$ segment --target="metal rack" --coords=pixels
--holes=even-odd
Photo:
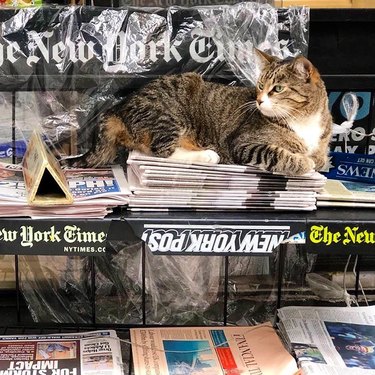
[[[364,89],[375,90],[375,56],[367,51],[373,50],[374,45],[364,48],[357,40],[362,37],[369,43],[374,43],[374,35],[375,11],[326,9],[328,10],[311,10],[311,25],[309,57],[316,63],[329,89],[342,89],[347,90]],[[289,223],[293,234],[309,229],[312,223],[333,223],[342,227],[352,223],[366,226],[375,230],[375,216],[372,210],[320,209],[316,212],[307,214],[301,213],[280,213],[258,214],[254,213],[198,214],[177,213],[173,214],[134,214],[121,212],[104,220],[108,225],[108,239],[120,239],[127,233],[139,241],[145,223],[178,221],[191,224],[202,222],[215,224],[222,221],[229,226],[235,223]],[[65,332],[87,330],[110,327],[127,336],[127,331],[132,325],[118,325],[97,323],[96,314],[96,287],[95,268],[96,256],[88,257],[91,273],[90,284],[91,296],[90,301],[92,322],[86,325],[78,324],[70,324],[34,323],[30,317],[23,301],[20,286],[19,254],[26,254],[24,252],[11,249],[0,241],[0,254],[14,254],[16,281],[15,290],[0,294],[1,303],[0,312],[6,310],[6,317],[0,325],[0,334]],[[222,293],[223,309],[223,325],[228,324],[229,263],[231,254],[224,254],[224,269]],[[282,306],[283,286],[283,274],[286,257],[286,245],[280,245],[277,267],[277,307]],[[357,276],[354,294],[358,299],[360,271],[373,267],[375,256],[370,254],[371,249],[365,248],[360,256],[356,271]],[[146,290],[145,255],[147,250],[143,243],[141,268],[142,290],[141,306],[142,314],[140,325],[147,325],[146,306]],[[88,76],[76,77],[70,82],[74,89],[86,89],[93,86],[93,80]],[[8,90],[12,92],[12,140],[14,145],[16,126],[16,91],[11,86]],[[35,82],[43,82],[43,90],[62,88],[53,86],[54,78],[34,76]],[[10,220],[0,219],[0,226],[6,225],[10,222],[22,221],[22,219]],[[34,85],[29,82],[18,90],[30,90]],[[86,225],[101,223],[94,220],[87,220]],[[354,38],[345,40],[350,32],[355,33]],[[45,254],[36,249],[34,254]],[[102,80],[114,78],[106,75]],[[4,15],[0,11],[0,22]],[[347,250],[357,252],[357,248]],[[342,43],[347,43],[343,50]],[[327,252],[322,246],[322,253]],[[56,219],[55,223],[63,223]],[[62,84],[63,89],[69,89]],[[8,13],[13,11],[3,11]]]

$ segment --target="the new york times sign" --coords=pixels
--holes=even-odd
[[[355,223],[344,225],[346,224],[332,223],[311,223],[308,227],[306,242],[307,249],[311,252],[315,252],[315,253],[331,251],[343,253],[352,253],[352,252],[365,254],[374,251],[375,247],[375,225],[371,223]]]
[[[72,255],[76,256],[97,255],[102,255],[106,253],[106,244],[108,229],[109,231],[110,221],[75,221],[74,223],[66,221],[43,221],[33,222],[29,220],[13,220],[1,224],[0,229],[0,254],[44,255]]]
[[[0,11],[0,24],[2,32],[0,36],[0,84],[5,87],[21,87],[35,76],[48,76],[48,84],[58,88],[61,80],[66,85],[65,78],[75,76],[76,80],[82,76],[99,82],[102,76],[123,75],[150,77],[186,71],[194,71],[207,75],[226,75],[230,74],[225,62],[229,56],[241,65],[247,58],[243,47],[230,39],[221,41],[222,35],[212,29],[207,27],[204,21],[210,14],[205,7],[187,8],[177,7],[163,8],[135,7],[108,9],[89,7],[43,7]],[[279,20],[283,25],[283,30],[277,34],[280,39],[280,46],[294,46],[295,51],[288,51],[287,55],[301,53],[299,39],[304,40],[295,30],[305,30],[304,20],[308,18],[302,9],[277,9],[263,5],[265,12],[259,12],[259,3],[245,3],[230,10],[235,16],[239,10],[240,15],[249,21],[255,19],[262,25],[262,29],[267,30],[271,19]],[[255,27],[248,30],[248,36],[244,39],[245,49],[253,47],[251,40],[258,38],[259,28]],[[264,34],[265,45],[273,40],[272,33]],[[300,28],[291,27],[292,20],[298,23],[302,23]]]
[[[239,255],[244,254],[264,254],[271,253],[276,247],[290,236],[290,226],[280,225],[217,225],[213,224],[203,225],[168,224],[164,223],[162,224],[145,224],[142,236],[142,239],[153,253],[162,254],[198,255],[217,254]]]

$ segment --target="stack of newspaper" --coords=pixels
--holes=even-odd
[[[326,178],[319,173],[315,172],[303,176],[293,177],[274,174],[249,166],[196,163],[190,163],[182,161],[152,157],[133,152],[129,155],[127,171],[130,189],[133,193],[129,202],[129,209],[134,210],[190,209],[221,210],[243,209],[262,210],[316,210],[316,194],[323,188]]]
[[[98,331],[62,334],[35,335],[5,336],[0,336],[0,345],[2,350],[2,354],[0,358],[0,374],[14,375],[18,374],[29,375],[65,374],[76,375],[120,375],[124,373],[120,343],[115,331],[111,330]]]
[[[282,308],[278,311],[280,332],[289,350],[294,352],[304,375],[371,375],[375,374],[375,306],[367,307],[334,307],[290,306]]]
[[[73,204],[68,205],[28,206],[22,166],[18,165],[0,163],[0,216],[13,217],[28,216],[34,218],[62,218],[66,217],[87,218],[102,218],[111,212],[115,206],[127,205],[130,192],[123,169],[119,166],[97,169],[70,169],[65,171],[69,187],[74,199]]]

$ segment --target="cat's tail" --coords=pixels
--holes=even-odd
[[[65,158],[61,163],[66,166],[77,168],[93,168],[113,164],[116,158],[120,146],[130,149],[132,145],[132,138],[128,132],[125,125],[121,119],[114,115],[104,115],[100,120],[98,124],[94,129],[91,142],[91,148],[82,155]]]

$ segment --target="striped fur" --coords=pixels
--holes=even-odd
[[[221,163],[251,164],[266,170],[289,175],[301,175],[314,168],[319,169],[323,167],[326,161],[331,131],[331,119],[325,87],[317,71],[309,61],[301,57],[288,62],[281,61],[262,53],[263,69],[257,88],[234,87],[204,81],[200,75],[192,73],[162,77],[150,83],[103,115],[98,129],[93,148],[83,156],[75,160],[74,165],[90,167],[99,166],[113,162],[119,148],[136,149],[153,156],[170,157],[178,148],[195,151],[204,150],[213,150],[219,155]]]

